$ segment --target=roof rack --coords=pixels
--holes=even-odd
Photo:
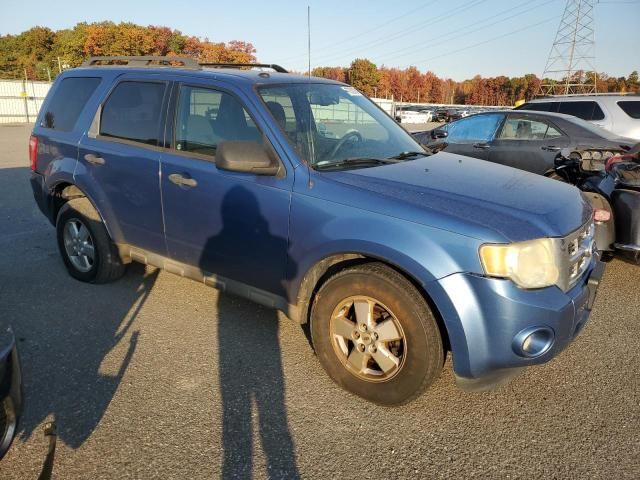
[[[112,66],[119,67],[123,66],[134,67],[169,67],[193,69],[200,69],[198,62],[194,59],[189,57],[167,56],[96,56],[88,58],[82,65],[83,67],[92,66],[104,66],[108,67]]]
[[[596,96],[639,96],[640,93],[632,92],[597,92],[599,93],[592,92],[594,93],[570,94],[558,94],[556,95],[552,94],[535,97],[535,99],[548,98],[576,97],[580,97],[589,96],[589,97]]]
[[[194,59],[190,57],[168,56],[95,56],[88,59],[81,65],[84,67],[120,67],[124,66],[131,67],[145,67],[149,68],[168,67],[199,70],[204,67],[225,68],[240,68],[244,67],[259,68],[270,68],[279,73],[288,73],[288,71],[279,65],[273,64],[247,63],[199,63]]]
[[[289,73],[288,71],[279,65],[275,64],[248,63],[247,63],[200,63],[200,66],[206,67],[223,68],[239,68],[243,67],[262,68],[270,68],[277,72],[282,73]]]

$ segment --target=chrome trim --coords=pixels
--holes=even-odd
[[[591,219],[576,230],[561,238],[552,238],[556,255],[556,264],[558,267],[560,275],[556,285],[565,292],[569,290],[575,286],[590,266],[594,250],[594,245],[595,225],[592,217]]]

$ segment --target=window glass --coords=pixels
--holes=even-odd
[[[41,127],[62,131],[69,131],[73,130],[75,124],[86,103],[96,89],[102,78],[90,77],[71,77],[63,80],[56,90],[44,113],[41,123]]]
[[[165,83],[160,83],[129,81],[125,81],[118,84],[105,103],[103,107],[100,128],[100,135],[134,141],[150,145],[159,145],[158,135],[161,109],[165,87]]]
[[[518,110],[528,110],[537,111],[558,112],[559,102],[537,102],[535,103],[526,103],[521,106],[516,109]]]
[[[492,139],[500,122],[504,116],[500,114],[489,114],[485,115],[476,115],[459,120],[449,124],[448,131],[448,135],[447,139],[454,142],[459,141],[488,141]]]
[[[410,135],[366,97],[352,87],[337,84],[305,83],[282,86],[264,86],[259,89],[259,93],[274,120],[281,126],[284,124],[288,139],[299,155],[311,165],[323,166],[349,159],[363,158],[384,159],[406,152],[422,151],[421,147]]]
[[[271,88],[261,96],[280,127],[292,138],[295,136],[296,128],[296,121],[297,121],[291,98],[286,90],[282,88]]]
[[[636,119],[640,119],[640,103],[639,99],[634,101],[621,101],[617,102],[618,106],[630,117]]]
[[[513,140],[539,140],[561,136],[559,131],[545,122],[530,119],[513,117],[510,116],[505,123],[500,134],[500,139]]]
[[[214,156],[218,144],[227,140],[244,140],[262,143],[262,136],[249,114],[237,99],[231,95],[223,92],[205,88],[187,86],[183,85],[180,89],[176,119],[175,146],[177,150]]]
[[[551,125],[549,125],[546,133],[544,139],[553,138],[561,137],[562,133],[554,127]]]
[[[562,102],[560,105],[559,113],[567,114],[572,115],[585,120],[593,120],[594,108],[597,104],[593,101],[574,101],[572,102]]]

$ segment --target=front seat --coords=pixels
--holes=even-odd
[[[283,106],[277,102],[271,101],[267,101],[266,104],[275,119],[282,129],[284,131],[286,131],[286,115]]]

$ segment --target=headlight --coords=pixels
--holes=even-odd
[[[510,279],[523,288],[542,288],[557,284],[559,277],[559,271],[556,261],[552,240],[543,238],[529,241],[506,244],[488,244],[480,247],[480,258],[486,274],[490,276]]]

